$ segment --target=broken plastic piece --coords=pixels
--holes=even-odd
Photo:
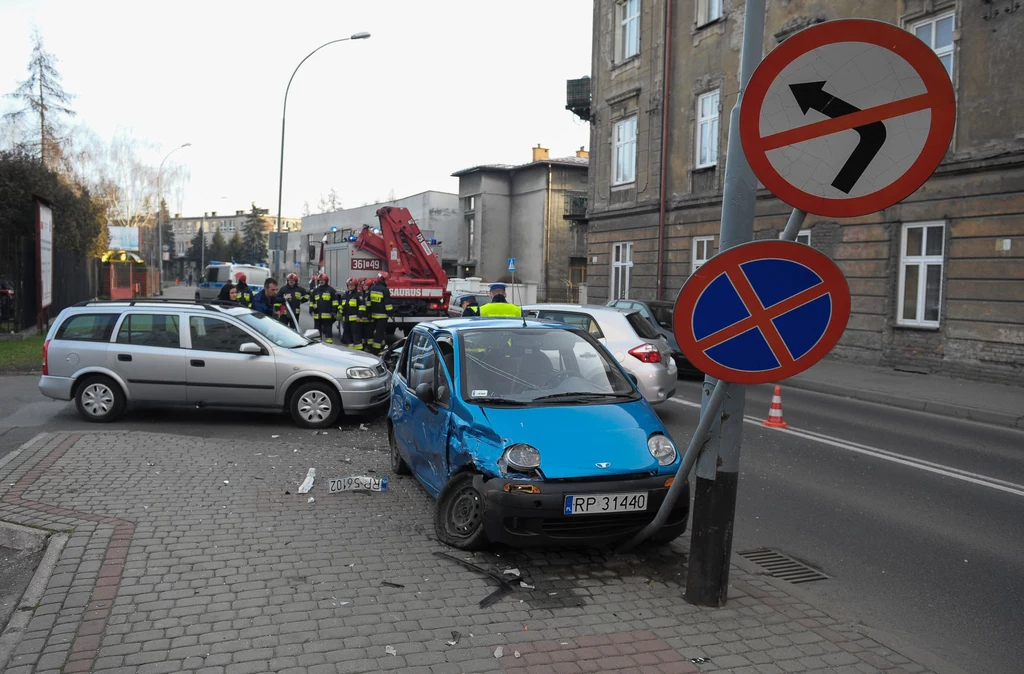
[[[521,653],[518,651],[514,651],[514,657],[517,658],[521,658]]]
[[[229,483],[229,481],[224,479],[223,484],[228,485]]]
[[[711,658],[701,657],[694,658],[690,658],[690,662],[696,664],[702,664],[711,662]]]
[[[469,561],[441,551],[435,551],[434,555],[449,559],[469,569],[483,574],[495,580],[499,585],[491,594],[482,599],[479,603],[480,608],[486,608],[494,604],[507,594],[511,594],[514,590],[510,582],[502,575]]]
[[[461,633],[457,631],[451,631],[452,639],[447,641],[448,646],[453,646],[457,645],[461,637]]]
[[[307,503],[311,503],[309,504],[315,503],[315,497],[311,496],[308,499]]]
[[[397,656],[397,652],[396,649],[392,646],[391,645],[387,645],[385,649],[386,654],[393,656]]]
[[[503,655],[503,646],[499,645],[495,650],[494,653],[494,657],[497,658],[501,658]]]
[[[536,589],[534,585],[529,584],[524,581],[520,581],[520,587],[531,590]]]
[[[518,577],[521,575],[519,570],[516,568],[508,568],[510,569],[505,569],[503,573],[505,575],[512,575]]]
[[[310,467],[304,480],[298,489],[298,493],[303,494],[308,493],[312,489],[317,469]]]
[[[279,435],[271,435],[272,439],[276,439],[282,437]]]
[[[406,587],[402,584],[394,583],[386,580],[382,580],[380,584],[382,586],[390,587],[395,588],[403,588]]]
[[[369,430],[369,428],[365,423],[361,423],[358,430],[365,431]]]

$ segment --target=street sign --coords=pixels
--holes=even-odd
[[[844,276],[832,260],[811,247],[793,241],[751,241],[724,251],[703,264],[685,283],[675,305],[674,330],[680,349],[692,365],[711,377],[736,384],[759,384],[781,380],[802,372],[824,357],[838,342],[846,326],[850,311],[850,292]]]
[[[510,272],[514,272],[516,268],[516,259],[514,258],[509,258],[508,261],[508,271]]]
[[[955,99],[949,75],[932,49],[912,34],[893,25],[877,21],[852,19],[825,22],[795,34],[770,53],[755,71],[744,94],[740,117],[740,140],[753,171],[766,188],[791,206],[815,214],[834,217],[853,217],[879,211],[909,196],[926,181],[946,154],[955,122]]]

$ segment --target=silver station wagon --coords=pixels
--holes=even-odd
[[[42,394],[54,399],[75,401],[79,413],[88,421],[109,423],[120,416],[129,402],[175,405],[264,408],[289,412],[296,423],[307,428],[325,428],[334,423],[340,414],[374,409],[387,404],[390,398],[390,374],[378,357],[352,350],[325,346],[299,334],[271,318],[240,307],[182,301],[137,300],[86,302],[62,311],[52,325],[43,347],[43,372],[39,385]]]

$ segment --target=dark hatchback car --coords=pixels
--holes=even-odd
[[[660,335],[666,339],[669,345],[680,376],[702,376],[704,375],[689,362],[679,348],[674,332],[673,320],[674,302],[661,300],[642,300],[620,299],[608,301],[607,306],[636,310],[653,325]]]

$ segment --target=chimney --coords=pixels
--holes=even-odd
[[[212,211],[211,213],[211,217],[215,217],[217,216],[217,212],[216,211]]]
[[[532,149],[533,162],[540,161],[549,159],[549,150],[546,148],[544,148],[538,143],[536,147]]]
[[[583,145],[576,151],[575,156],[578,158],[589,158],[589,153]]]

